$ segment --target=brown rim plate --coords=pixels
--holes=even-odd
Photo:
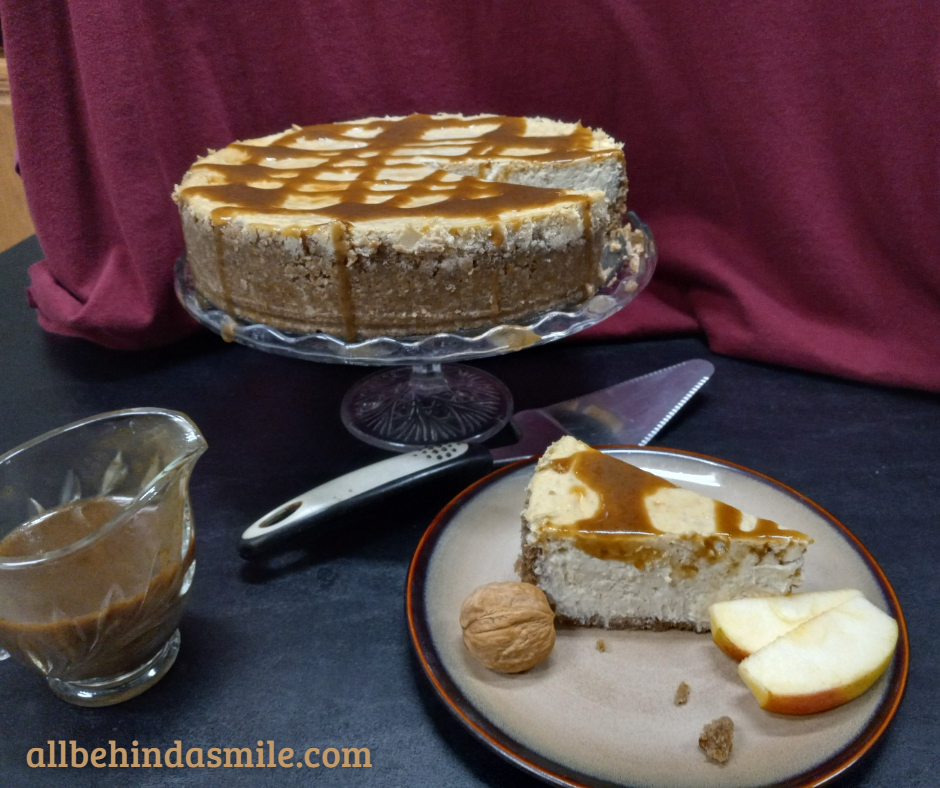
[[[822,785],[846,770],[868,752],[892,721],[903,694],[909,666],[908,636],[899,602],[885,575],[861,542],[836,518],[795,490],[755,471],[706,456],[676,450],[623,447],[604,450],[673,481],[810,535],[814,540],[807,554],[802,591],[854,586],[899,621],[900,636],[893,662],[872,688],[852,702],[822,714],[794,717],[764,713],[737,676],[736,664],[715,647],[710,636],[684,632],[612,632],[594,629],[559,629],[555,648],[549,659],[527,673],[510,676],[492,673],[474,661],[463,647],[458,617],[462,601],[478,584],[517,578],[513,567],[519,554],[520,514],[534,461],[524,461],[494,472],[458,495],[436,518],[420,541],[410,568],[406,590],[407,615],[412,641],[421,665],[443,703],[486,746],[529,773],[555,785],[588,787],[643,786],[647,788],[763,786],[787,787]],[[725,714],[735,721],[735,742],[731,760],[720,766],[707,761],[697,744],[704,724]],[[676,707],[673,694],[682,680],[692,688],[688,704]]]

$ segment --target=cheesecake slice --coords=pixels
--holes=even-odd
[[[615,267],[605,257],[605,247],[620,250],[616,259],[638,271],[645,248],[642,233],[624,223],[627,183],[622,145],[600,129],[542,118],[416,114],[292,128],[264,137],[235,142],[199,158],[184,175],[173,196],[180,209],[187,259],[197,292],[232,315],[291,331],[328,333],[350,341],[375,336],[410,336],[494,326],[584,302],[608,281]]]
[[[552,444],[538,462],[528,488],[523,516],[521,578],[542,588],[554,606],[558,620],[572,624],[617,629],[686,629],[701,632],[710,630],[709,606],[716,602],[746,597],[788,593],[800,584],[805,551],[811,541],[807,536],[672,483],[567,436]]]

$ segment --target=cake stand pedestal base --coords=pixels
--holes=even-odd
[[[342,402],[341,417],[346,428],[356,437],[369,444],[391,451],[408,451],[426,446],[458,441],[469,442],[483,441],[497,433],[508,422],[513,408],[512,397],[506,386],[492,375],[466,365],[429,363],[389,369],[366,376],[352,387]]]

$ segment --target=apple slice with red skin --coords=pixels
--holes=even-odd
[[[897,643],[899,625],[892,618],[859,594],[787,632],[743,660],[738,666],[739,675],[755,696],[760,706],[767,711],[793,715],[811,714],[832,709],[859,696],[873,684],[889,665]]]
[[[783,596],[758,597],[726,601],[713,604],[709,609],[712,637],[720,649],[739,662],[779,637],[815,617],[861,593],[853,588],[831,591],[810,592]]]

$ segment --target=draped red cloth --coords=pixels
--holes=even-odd
[[[606,338],[701,330],[716,352],[871,381],[940,391],[940,7],[931,3],[851,0],[847,3],[650,0],[475,2],[468,0],[168,0],[0,0],[22,179],[45,259],[31,268],[29,296],[43,328],[124,349],[175,341],[195,329],[172,293],[172,265],[184,248],[171,190],[197,156],[233,141],[300,125],[375,115],[445,111],[549,116],[603,128],[626,144],[631,207],[652,227],[661,257],[653,284],[636,302],[579,338]]]

